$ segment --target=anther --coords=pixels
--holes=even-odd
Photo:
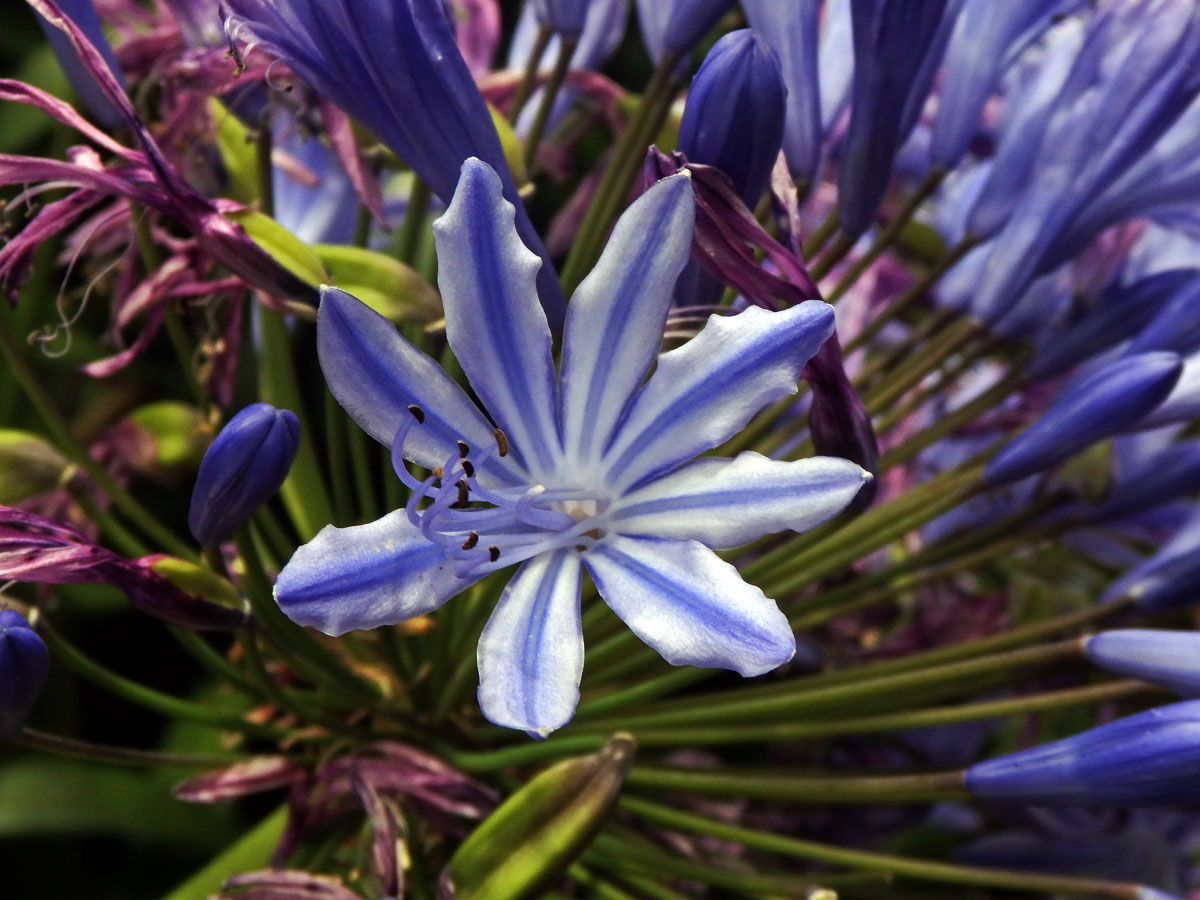
[[[451,508],[462,508],[467,506],[469,502],[469,487],[465,479],[460,479],[456,484],[458,495],[455,503],[451,504]]]
[[[457,440],[457,445],[460,458],[465,458],[469,455],[470,449],[468,444],[461,440]]]
[[[424,410],[419,406],[411,403],[407,408],[410,413],[416,420],[418,424],[423,424],[426,417]]]
[[[444,476],[444,469],[441,467],[437,467],[433,469],[431,474],[438,480],[442,479]]]
[[[495,428],[494,434],[497,445],[497,452],[500,457],[506,457],[509,447],[507,437],[501,429]]]
[[[489,559],[492,562],[496,562],[500,555],[500,548],[496,545],[491,545],[488,547]]]
[[[475,472],[473,464],[467,459],[463,458],[461,461],[461,465],[465,474],[469,478],[474,477]]]
[[[478,532],[471,531],[462,545],[462,550],[471,550],[477,545],[479,538]]]

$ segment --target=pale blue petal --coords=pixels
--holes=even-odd
[[[463,163],[461,176],[449,209],[433,226],[437,248],[439,276],[449,343],[480,399],[507,436],[514,453],[533,472],[545,474],[554,471],[561,456],[556,416],[555,387],[550,330],[537,298],[536,281],[541,261],[523,244],[514,227],[514,207],[503,198],[501,181],[492,168],[475,158]]]
[[[406,341],[389,321],[349,294],[336,288],[323,288],[317,326],[318,355],[329,389],[348,414],[373,438],[390,448],[399,427],[414,420],[408,405],[418,405],[425,413],[424,423],[411,429],[405,443],[405,456],[430,469],[443,464],[456,450],[456,443],[460,438],[477,450],[494,443],[494,430],[463,390],[433,360]],[[481,471],[506,484],[520,481],[521,468],[511,454],[504,459],[494,455]]]
[[[821,301],[807,301],[789,309],[775,313],[752,307],[733,317],[712,317],[699,335],[681,347],[663,355],[653,376],[633,401],[628,417],[618,430],[603,460],[613,487],[620,490],[635,486],[723,442],[741,429],[763,407],[795,391],[802,368],[832,332],[835,323],[831,306]]]
[[[694,200],[689,176],[682,174],[661,180],[635,201],[620,218],[597,265],[577,289],[568,307],[563,348],[561,390],[561,417],[566,453],[579,463],[598,460],[628,402],[642,382],[657,356],[676,280],[690,256],[694,214]]]
[[[613,611],[645,642],[672,664],[728,668],[748,677],[763,674],[789,661],[795,653],[795,637],[784,614],[760,589],[743,581],[735,568],[698,542],[611,536],[586,553],[583,559],[601,595]]]
[[[274,594],[283,612],[296,622],[334,636],[356,629],[367,629],[401,622],[430,612],[471,584],[472,580],[455,577],[441,547],[428,541],[409,521],[404,510],[398,510],[374,522],[346,528],[324,527],[313,540],[299,548],[278,576]]]
[[[763,535],[787,530],[804,531],[825,521],[844,509],[871,475],[852,462],[834,457],[815,457],[789,462],[772,460],[748,450],[733,459],[702,458],[619,499],[608,515],[613,529],[619,533],[698,541],[712,548],[733,548]]]
[[[545,736],[570,721],[577,704],[583,663],[583,641],[580,618],[580,555],[572,549],[538,555],[523,565],[503,593],[482,634],[477,650],[480,681],[478,700],[484,715],[493,723]]]

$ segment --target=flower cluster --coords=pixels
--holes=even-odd
[[[27,59],[0,83],[0,282],[11,304],[0,312],[0,786],[8,832],[28,839],[0,856],[13,897],[94,894],[94,878],[37,861],[94,853],[67,825],[167,851],[111,869],[104,895],[273,900],[916,896],[1066,896],[1174,900],[1197,894],[1200,644],[1191,610],[1200,589],[1200,168],[1200,0],[86,0],[26,0]],[[44,797],[54,798],[56,837],[45,837]],[[137,767],[108,781],[103,763]]]

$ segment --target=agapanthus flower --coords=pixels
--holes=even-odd
[[[844,509],[868,477],[855,463],[829,457],[779,463],[756,454],[691,460],[737,433],[758,410],[794,391],[802,368],[834,329],[830,306],[810,300],[778,313],[752,308],[732,317],[714,317],[694,340],[656,360],[675,280],[689,256],[694,212],[689,178],[665,178],[636,201],[618,222],[604,255],[569,304],[559,374],[555,375],[550,332],[534,286],[540,262],[520,241],[497,174],[479,160],[467,161],[450,209],[435,227],[448,340],[492,422],[434,362],[407,343],[386,320],[343,291],[325,288],[318,320],[318,352],[329,387],[342,406],[372,436],[391,447],[397,475],[413,490],[407,506],[369,525],[327,529],[296,553],[277,579],[276,598],[290,618],[333,635],[402,621],[429,612],[488,573],[521,563],[483,633],[478,652],[481,708],[492,722],[544,735],[569,721],[578,700],[583,653],[579,587],[584,566],[612,610],[670,663],[731,668],[748,677],[779,667],[793,656],[796,642],[786,618],[771,600],[708,549],[735,547],[771,531],[808,528]],[[407,472],[405,458],[433,471],[423,482]]]

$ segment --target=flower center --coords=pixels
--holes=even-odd
[[[412,492],[405,508],[409,519],[431,543],[440,544],[458,577],[475,578],[543,553],[569,547],[583,553],[605,536],[608,499],[594,490],[538,484],[490,489],[480,485],[476,473],[495,456],[507,455],[508,438],[497,428],[494,441],[479,451],[460,439],[456,453],[420,482],[406,468],[403,447],[412,429],[424,421],[424,412],[417,406],[408,407],[413,416],[399,427],[392,446],[393,468]]]

